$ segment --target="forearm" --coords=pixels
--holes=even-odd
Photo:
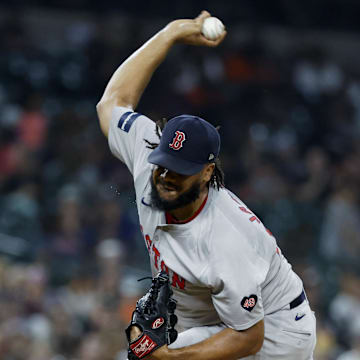
[[[233,360],[245,357],[257,353],[261,348],[263,340],[263,321],[261,321],[253,327],[250,333],[247,331],[236,331],[230,328],[222,330],[222,331],[199,343],[181,348],[177,349],[170,349],[166,347],[161,348],[152,354],[150,358],[152,360]],[[257,337],[253,335],[258,334]]]
[[[201,46],[207,46],[214,47],[220,44],[226,35],[225,30],[220,37],[213,41],[206,39],[201,33],[201,28],[205,19],[211,15],[204,10],[196,19],[182,19],[173,21],[155,35],[125,61],[115,72],[111,78],[100,101],[97,105],[97,110],[102,131],[107,137],[112,109],[116,106],[121,106],[130,107],[134,109],[137,105],[144,90],[148,84],[154,72],[164,59],[171,48],[177,42]]]

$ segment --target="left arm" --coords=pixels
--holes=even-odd
[[[230,328],[225,329],[203,341],[199,343],[181,348],[177,349],[170,349],[165,345],[155,351],[146,357],[148,360],[233,360],[256,354],[262,347],[264,336],[264,322],[262,320],[248,329],[241,331],[237,331]]]

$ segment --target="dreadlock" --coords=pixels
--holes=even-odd
[[[216,158],[214,162],[215,166],[213,173],[209,182],[210,185],[218,190],[223,187],[225,186],[224,181],[224,173],[222,169],[220,159]],[[161,133],[163,129],[167,122],[167,118],[163,118],[156,121],[156,125],[155,132],[160,141],[161,138]],[[146,147],[153,150],[158,147],[159,143],[153,143],[146,139],[143,140],[147,143]],[[220,128],[218,125],[216,128],[218,131]]]

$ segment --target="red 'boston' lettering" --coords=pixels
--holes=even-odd
[[[167,272],[165,273],[169,273],[169,270],[164,261],[162,259],[161,264],[161,270]]]
[[[149,235],[145,235],[146,247],[147,245],[148,251],[150,251],[152,243],[152,242]]]
[[[181,278],[177,273],[173,272],[172,281],[172,285],[173,287],[177,287],[181,289],[184,289],[185,287],[185,279]]]
[[[156,247],[155,246],[154,244],[152,248],[154,252],[154,264],[156,269],[159,270],[158,262],[159,256],[160,258],[160,253]]]
[[[185,289],[185,284],[186,284],[185,280],[176,273],[170,269],[169,269],[164,260],[161,259],[161,255],[159,250],[156,247],[148,234],[145,234],[144,236],[147,248],[148,248],[150,255],[153,254],[154,263],[154,267],[159,271],[159,267],[164,271],[169,274],[169,275],[171,279],[171,286],[176,287],[180,289]],[[141,226],[141,230],[143,231],[143,229]]]

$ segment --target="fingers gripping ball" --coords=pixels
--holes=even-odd
[[[218,18],[214,17],[209,17],[204,20],[202,27],[202,34],[209,40],[215,40],[219,38],[225,30],[225,27],[223,23]]]
[[[126,334],[129,342],[128,355],[128,360],[134,360],[143,358],[163,345],[168,345],[175,341],[177,337],[177,332],[174,328],[177,322],[177,318],[174,312],[176,308],[176,302],[172,297],[173,293],[171,289],[167,272],[161,271],[152,281],[151,289],[141,298],[138,301],[130,323],[126,330]],[[131,330],[134,325],[140,329],[140,335],[135,339],[131,339]]]

